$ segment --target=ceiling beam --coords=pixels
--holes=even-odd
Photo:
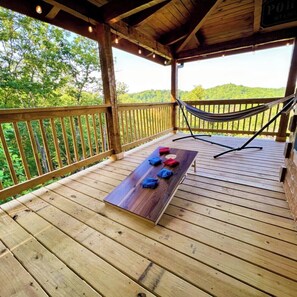
[[[286,29],[273,32],[263,33],[256,33],[252,36],[229,41],[217,44],[209,45],[205,44],[196,49],[185,51],[179,53],[176,58],[178,62],[184,62],[196,60],[203,58],[213,57],[214,55],[219,56],[228,53],[233,52],[239,52],[255,50],[266,45],[269,45],[269,47],[273,47],[273,43],[278,44],[286,44],[286,42],[291,42],[297,35],[297,27],[293,27],[295,28]]]
[[[189,32],[188,33],[186,37],[177,48],[175,52],[180,52],[188,43],[191,39],[202,26],[207,18],[213,11],[223,0],[204,0],[202,4],[197,6],[197,7],[193,13],[192,11],[192,16],[189,22],[186,26],[189,30],[185,32]]]
[[[60,10],[60,8],[53,6],[51,10],[49,11],[45,17],[48,19],[54,19],[56,17]]]
[[[164,1],[165,0],[140,0],[136,1],[126,0],[121,0],[120,6],[118,0],[113,0],[100,7],[100,13],[102,16],[105,23],[109,23],[111,24],[138,13]]]
[[[262,10],[262,0],[254,0],[254,20],[253,29],[255,33],[260,31],[261,16]]]
[[[173,57],[169,47],[162,44],[152,39],[148,36],[145,34],[141,32],[136,28],[127,26],[124,22],[120,21],[121,22],[114,23],[112,26],[112,32],[116,34],[117,34],[124,39],[128,40],[133,43],[138,44],[144,48],[145,48],[150,51],[155,52],[159,55],[167,59],[172,59]]]
[[[152,15],[159,10],[172,1],[170,0],[166,0],[162,2],[146,9],[142,11],[132,15],[126,18],[125,19],[124,21],[128,23],[131,26],[138,26],[146,20]]]
[[[155,41],[148,36],[140,32],[136,29],[128,26],[121,21],[120,21],[113,24],[111,28],[113,32],[117,34],[121,37],[141,46],[151,51],[155,51],[158,55],[162,56],[167,59],[171,59],[172,55],[169,47],[163,45]],[[80,0],[73,1],[71,0],[43,0],[46,2],[57,7],[66,12],[78,18],[90,23],[94,25],[99,24],[104,22],[100,12],[100,8],[94,5],[89,2],[84,2]],[[86,5],[84,4],[89,3]]]

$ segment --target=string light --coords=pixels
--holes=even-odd
[[[90,24],[88,27],[88,32],[91,33],[93,32],[93,28]]]
[[[139,47],[139,43],[138,45],[139,49],[138,47],[138,54],[140,54],[141,56],[142,52],[142,51],[140,47]]]
[[[37,5],[35,9],[38,14],[42,14],[42,7],[39,5]]]
[[[115,43],[118,44],[119,42],[119,40],[117,32],[116,33]]]
[[[154,52],[152,57],[155,59],[156,56]]]

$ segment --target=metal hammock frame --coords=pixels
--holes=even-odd
[[[189,127],[190,135],[174,139],[172,140],[175,141],[190,138],[206,142],[223,147],[227,148],[228,150],[224,152],[218,154],[213,157],[216,158],[230,152],[236,151],[240,151],[246,149],[258,149],[262,150],[264,147],[256,146],[247,146],[273,122],[283,113],[288,113],[293,107],[296,103],[297,98],[295,93],[291,95],[265,104],[264,104],[244,110],[235,112],[219,114],[209,113],[202,110],[196,108],[186,103],[179,99],[176,100],[181,110],[187,126]],[[185,109],[194,116],[206,121],[215,122],[223,122],[239,120],[252,116],[265,111],[275,105],[280,103],[284,103],[284,105],[280,111],[272,118],[260,129],[240,147],[234,147],[201,138],[200,137],[206,136],[210,137],[211,135],[198,134],[194,134],[190,125],[184,109]]]

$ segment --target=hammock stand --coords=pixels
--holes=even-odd
[[[181,110],[187,126],[188,126],[191,135],[173,139],[172,142],[188,138],[194,138],[194,139],[206,142],[223,147],[227,148],[228,150],[224,152],[218,154],[213,157],[216,158],[230,152],[236,151],[240,151],[246,149],[258,149],[262,150],[264,147],[254,146],[248,146],[251,141],[252,141],[283,113],[288,113],[293,107],[296,103],[297,98],[295,94],[261,105],[254,107],[241,111],[229,113],[221,114],[211,114],[196,108],[178,99],[177,98],[177,102]],[[215,122],[221,122],[232,121],[241,119],[246,118],[265,111],[275,105],[286,102],[285,103],[282,109],[249,139],[240,147],[233,147],[219,143],[204,139],[200,138],[202,136],[212,136],[210,135],[204,135],[194,134],[192,130],[186,115],[184,108],[193,115],[197,117],[206,121]]]

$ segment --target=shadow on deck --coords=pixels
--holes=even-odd
[[[214,160],[212,156],[222,151],[220,147],[193,140],[187,140],[173,143],[171,135],[128,152],[124,159],[116,162],[108,161],[92,167],[1,206],[0,213],[0,296],[165,296],[271,296],[297,296],[297,228],[290,214],[282,186],[278,181],[279,169],[283,161],[283,145],[270,140],[257,139],[253,143],[263,145],[264,149],[236,152]],[[196,174],[191,169],[157,226],[103,203],[104,197],[147,157],[156,147],[162,145],[199,151]],[[241,138],[212,137],[217,140],[236,146],[243,142]]]

